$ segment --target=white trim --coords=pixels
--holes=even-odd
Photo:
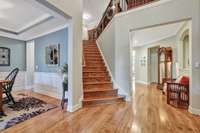
[[[34,89],[34,85],[26,85],[25,88],[27,90],[33,90]]]
[[[138,80],[136,80],[135,83],[144,84],[145,85],[149,85],[149,83],[144,81]]]
[[[50,15],[52,14],[46,13],[44,14],[38,18],[34,20],[27,24],[26,24],[15,31],[18,33],[19,33],[27,29],[29,29],[29,28],[39,24],[40,23],[48,19],[49,18],[54,16]]]
[[[200,109],[192,108],[190,105],[188,111],[193,114],[196,115],[200,115]]]
[[[128,95],[126,95],[125,101],[130,102],[132,101],[132,96]]]
[[[135,12],[146,9],[154,7],[159,6],[165,3],[171,2],[173,0],[161,0],[159,1],[153,2],[139,7],[135,8],[132,9],[125,12],[121,12],[121,13],[115,15],[114,18],[117,17],[123,17],[124,16],[132,13]]]
[[[147,46],[147,45],[155,43],[163,40],[171,37],[175,37],[176,35],[177,34],[172,34],[170,35],[165,36],[158,38],[160,39],[156,39],[148,42],[142,43],[144,44],[135,45],[134,48],[139,47]]]
[[[72,112],[74,112],[80,109],[81,107],[82,109],[82,102],[78,102],[80,103],[73,106],[68,105],[67,107],[67,111]]]
[[[41,34],[39,34],[30,38],[29,38],[25,41],[34,40],[36,38],[44,36],[58,31],[68,27],[68,24],[64,24],[66,25],[62,25],[48,31]]]
[[[62,98],[61,94],[51,91],[47,90],[45,90],[37,88],[33,88],[33,90],[34,92],[48,96],[61,100],[61,96]]]
[[[34,81],[33,90],[39,93],[60,99],[62,98],[62,91],[63,93],[62,86],[62,75],[59,73],[42,72],[34,72]],[[66,95],[66,97],[68,97],[68,93],[64,95]]]

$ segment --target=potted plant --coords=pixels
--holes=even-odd
[[[64,108],[64,103],[68,101],[67,100],[65,97],[65,92],[68,91],[68,64],[64,64],[61,69],[61,73],[63,74],[63,80],[62,84],[63,88],[63,94],[61,104],[63,110]]]
[[[61,73],[63,74],[63,90],[67,91],[68,89],[68,64],[64,64],[61,69]]]

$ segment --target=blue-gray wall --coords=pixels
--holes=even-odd
[[[0,72],[6,72],[10,71],[15,68],[18,67],[21,71],[25,71],[26,69],[26,45],[24,41],[21,41],[13,39],[2,37],[0,37],[0,47],[5,47],[10,48],[10,66],[0,66]]]
[[[60,67],[61,66],[65,63],[67,63],[67,58],[68,36],[68,29],[66,28],[59,31],[46,35],[42,37],[36,38],[35,41],[35,71],[38,72],[57,72]],[[45,63],[45,48],[50,45],[54,45],[56,44],[60,44],[60,66],[49,66],[46,64]]]

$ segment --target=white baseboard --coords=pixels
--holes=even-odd
[[[131,102],[132,100],[132,96],[128,95],[127,94],[125,99],[127,102]]]
[[[80,109],[81,107],[82,109],[82,102],[78,102],[80,103],[73,106],[68,105],[67,110],[67,111],[72,112],[74,112]]]
[[[196,115],[200,115],[200,109],[192,108],[190,105],[188,111],[193,114]]]
[[[33,91],[37,93],[38,93],[52,97],[57,99],[61,99],[62,98],[61,94],[59,94],[55,92],[47,90],[40,89],[38,88],[34,88]]]
[[[135,83],[144,84],[145,85],[149,85],[149,83],[144,81],[138,80],[136,80]]]
[[[33,90],[34,86],[35,85],[26,85],[25,88],[27,90]]]

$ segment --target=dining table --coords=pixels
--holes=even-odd
[[[11,81],[7,80],[0,80],[0,116],[3,115],[4,115],[3,108],[3,86]]]

